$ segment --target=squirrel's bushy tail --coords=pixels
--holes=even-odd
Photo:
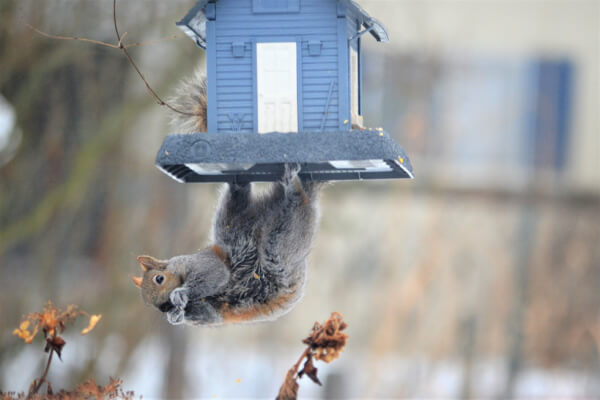
[[[171,124],[174,129],[179,133],[207,132],[207,85],[205,77],[199,70],[194,75],[183,80],[181,82],[175,90],[175,94],[168,99],[168,102],[175,108],[184,112],[194,114],[192,115],[186,115],[174,112],[172,113]]]

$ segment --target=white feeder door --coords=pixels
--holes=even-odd
[[[295,42],[283,43],[257,43],[257,82],[258,104],[258,133],[279,132],[298,132],[297,79],[297,51]]]

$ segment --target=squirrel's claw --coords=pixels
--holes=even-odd
[[[176,288],[171,292],[170,296],[170,302],[173,304],[174,308],[167,312],[167,319],[170,324],[174,325],[178,325],[183,323],[185,318],[185,311],[184,311],[189,299],[187,292],[187,289],[181,288]]]
[[[176,288],[171,292],[170,296],[170,300],[173,305],[177,308],[183,310],[184,310],[189,300],[189,298],[187,293],[187,289],[181,288]]]
[[[298,163],[286,163],[288,164],[284,164],[284,172],[282,177],[282,181],[286,186],[291,184],[298,175],[301,169],[301,165]]]
[[[179,308],[175,308],[173,309],[167,313],[167,319],[170,324],[174,325],[178,325],[183,323],[184,321],[184,310]]]

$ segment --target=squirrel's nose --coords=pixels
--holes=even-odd
[[[163,313],[171,311],[174,307],[174,305],[169,301],[168,301],[156,307]]]
[[[141,288],[143,279],[142,277],[132,277],[132,280],[135,285],[139,288]]]

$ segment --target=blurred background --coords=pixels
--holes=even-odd
[[[365,125],[385,127],[407,151],[415,169],[415,181],[349,182],[334,184],[323,193],[321,228],[311,257],[305,299],[289,314],[274,323],[208,329],[170,326],[157,311],[145,306],[130,279],[139,269],[134,256],[148,253],[160,258],[193,251],[205,245],[219,188],[215,185],[181,185],[154,168],[155,153],[169,131],[169,113],[154,103],[120,51],[79,42],[50,40],[28,30],[25,21],[47,32],[114,42],[111,0],[0,0],[0,390],[25,390],[44,367],[41,339],[28,346],[11,334],[23,314],[41,309],[47,299],[62,307],[72,303],[104,317],[91,335],[67,334],[62,363],[53,364],[49,378],[55,388],[70,388],[91,377],[104,384],[110,376],[124,379],[124,387],[146,397],[274,398],[286,372],[303,350],[301,342],[316,320],[324,320],[333,311],[341,311],[349,325],[347,350],[331,365],[317,365],[323,388],[302,379],[300,398],[522,398],[527,397],[600,398],[600,1],[587,0],[361,0],[360,4],[390,30],[391,44],[365,40]],[[166,98],[176,83],[204,63],[203,53],[173,25],[195,2],[191,0],[117,2],[120,28],[129,43],[177,35],[181,38],[130,50],[152,87]]]

